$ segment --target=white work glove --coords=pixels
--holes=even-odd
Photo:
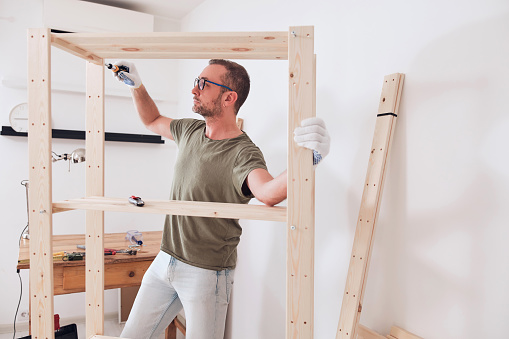
[[[136,89],[140,87],[142,83],[139,75],[137,71],[134,63],[122,60],[114,63],[113,65],[120,67],[124,66],[128,68],[128,71],[124,70],[121,70],[117,72],[113,72],[114,77],[118,80],[124,83],[131,88]]]
[[[314,118],[305,119],[301,122],[301,126],[294,129],[294,140],[300,146],[313,150],[313,165],[316,166],[329,153],[330,145],[330,138],[324,122],[321,118]]]

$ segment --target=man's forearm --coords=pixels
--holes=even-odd
[[[274,206],[287,198],[287,172],[286,170],[274,179],[267,170],[260,168],[254,170],[248,175],[247,184],[254,196],[260,201],[269,206]]]
[[[266,183],[267,195],[269,198],[267,205],[273,206],[281,202],[287,198],[287,172],[286,170],[282,173],[276,177],[272,180]]]
[[[159,110],[150,96],[147,91],[143,84],[139,88],[135,89],[131,89],[132,96],[135,106],[143,124],[148,127],[160,116]]]

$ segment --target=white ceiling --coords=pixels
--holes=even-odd
[[[105,5],[127,9],[175,20],[181,20],[186,15],[206,0],[86,0],[86,1]]]

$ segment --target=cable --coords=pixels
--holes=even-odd
[[[22,298],[22,281],[20,273],[20,269],[17,269],[17,273],[19,277],[20,283],[20,295],[17,307],[14,318],[14,328],[13,339],[15,339],[16,329],[16,320],[20,305]]]
[[[19,238],[19,246],[20,248],[20,243],[22,238],[25,231],[28,227],[29,226],[27,222],[27,225],[25,227],[22,231]]]

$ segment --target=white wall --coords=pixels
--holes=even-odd
[[[365,297],[362,323],[384,334],[394,323],[426,338],[503,338],[509,330],[508,254],[505,244],[509,232],[504,212],[508,199],[507,153],[508,103],[505,97],[509,84],[508,56],[509,4],[505,1],[336,1],[252,1],[208,0],[184,20],[182,28],[188,31],[239,31],[286,30],[291,25],[315,25],[317,65],[317,112],[327,123],[332,135],[331,155],[318,167],[316,187],[315,338],[332,338],[335,334],[367,165],[383,76],[397,71],[407,74]],[[234,293],[228,323],[228,338],[280,338],[284,337],[286,232],[283,224],[266,222],[244,222]],[[252,76],[252,91],[239,116],[245,119],[245,130],[264,151],[270,172],[277,175],[286,168],[287,62],[242,61]],[[19,283],[15,270],[18,238],[26,222],[25,188],[19,182],[28,178],[26,138],[0,136],[0,191],[5,201],[0,206],[3,242],[0,325],[11,324],[18,299]],[[164,145],[106,143],[106,196],[137,195],[165,199],[168,195],[175,147],[169,142]],[[26,28],[41,26],[42,0],[0,0],[0,78],[26,80]],[[159,104],[163,113],[173,112],[177,100],[179,108],[175,116],[195,116],[190,112],[192,83],[207,61],[191,61],[165,67],[153,62],[138,62],[143,81],[150,91],[169,95]],[[84,125],[84,101],[81,94],[53,94],[54,128],[78,129]],[[107,97],[107,132],[147,133],[138,121],[129,98]],[[65,162],[53,165],[54,200],[84,195],[84,168],[76,164],[69,174]],[[84,62],[54,50],[53,69],[54,83],[78,85],[84,82]],[[152,230],[161,228],[162,217],[107,213],[106,232],[120,232],[130,229]],[[15,105],[26,100],[26,90],[0,86],[0,124],[9,126],[8,111]],[[54,234],[84,232],[83,212],[68,212],[55,215]],[[70,317],[82,316],[83,295],[55,297],[55,312]],[[67,152],[84,145],[84,141],[53,140],[56,152]],[[106,312],[116,312],[116,293],[106,292]],[[28,309],[28,275],[22,272],[25,287],[21,309]],[[107,74],[108,88],[119,88]],[[158,31],[172,23],[159,22]]]
[[[315,338],[331,338],[335,336],[378,105],[383,76],[395,72],[406,73],[406,78],[365,296],[362,323],[386,335],[393,323],[426,338],[470,339],[507,337],[509,329],[509,273],[509,251],[506,244],[509,233],[506,211],[509,200],[508,154],[509,104],[506,98],[509,87],[509,3],[505,1],[330,1],[208,0],[183,20],[182,31],[256,31],[287,30],[290,25],[314,25],[317,59],[317,114],[326,121],[332,136],[331,153],[316,171]],[[286,246],[284,224],[245,221],[227,336],[236,339],[283,338],[285,325],[285,264]],[[278,175],[286,166],[287,63],[279,61],[240,61],[252,75],[252,92],[240,114],[245,120],[245,130],[263,150],[271,172]],[[191,105],[190,83],[205,65],[206,61],[190,61],[181,66],[182,88],[179,101],[182,112]]]
[[[20,285],[16,270],[19,237],[27,222],[25,187],[20,185],[21,180],[28,179],[27,137],[0,136],[0,190],[3,200],[0,209],[2,232],[2,259],[0,263],[1,282],[0,297],[3,306],[0,310],[0,332],[11,328],[19,297]],[[127,197],[133,194],[156,199],[168,199],[173,168],[172,163],[176,150],[175,145],[167,140],[165,145],[116,142],[106,142],[105,169],[106,177],[105,196]],[[15,86],[0,85],[0,122],[2,126],[9,126],[9,111],[17,104],[27,101],[26,81],[27,73],[26,29],[32,27],[42,27],[43,0],[22,0],[18,1],[0,0],[0,41],[2,48],[0,55],[0,78],[3,84],[15,84]],[[52,96],[52,128],[84,130],[85,124],[85,61],[53,48],[52,53],[52,86],[58,89],[75,89],[74,92],[55,91]],[[110,73],[106,71],[106,132],[150,134],[139,121],[127,88],[114,80]],[[175,111],[177,98],[176,61],[158,61],[137,61],[138,70],[147,87],[155,96],[162,112]],[[73,164],[69,174],[67,162],[53,163],[53,200],[59,200],[84,196],[85,164]],[[156,215],[105,213],[105,232],[110,233],[138,229],[142,231],[161,230],[164,217]],[[55,313],[59,313],[64,325],[66,319],[79,319],[85,315],[85,299],[83,293],[55,297]],[[85,232],[84,211],[55,214],[53,226],[54,234],[77,234]],[[84,140],[53,139],[53,151],[60,153],[69,153],[85,144]],[[106,290],[105,295],[105,314],[110,315],[117,312],[118,303],[117,290]],[[156,17],[154,25],[156,31],[179,31],[179,23]],[[23,295],[20,311],[28,310],[28,272],[22,269]],[[26,328],[26,322],[20,321],[17,328]]]

